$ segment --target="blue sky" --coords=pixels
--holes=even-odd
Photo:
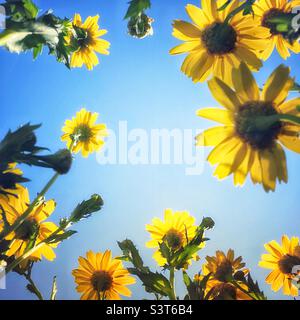
[[[273,239],[280,240],[283,234],[299,236],[299,157],[291,152],[287,152],[289,184],[278,186],[275,193],[266,194],[260,186],[253,186],[249,180],[243,188],[234,188],[231,178],[219,183],[212,175],[213,170],[207,163],[201,176],[185,176],[184,167],[179,165],[138,166],[126,165],[99,165],[94,155],[87,159],[77,156],[71,171],[67,176],[61,176],[47,197],[57,200],[57,208],[53,216],[54,222],[69,214],[76,204],[94,193],[101,194],[105,202],[103,210],[75,227],[79,233],[56,249],[57,259],[53,262],[44,261],[36,265],[33,276],[45,297],[49,296],[53,276],[57,275],[59,299],[78,299],[71,271],[77,266],[77,258],[88,250],[101,251],[112,249],[114,255],[121,254],[115,242],[128,238],[136,243],[146,263],[155,268],[151,250],[143,246],[149,238],[144,226],[155,216],[162,217],[165,208],[190,211],[200,223],[203,216],[211,216],[216,222],[215,229],[207,234],[211,239],[200,254],[202,261],[207,254],[213,255],[216,249],[226,250],[232,247],[238,255],[242,255],[253,275],[270,298],[279,299],[284,298],[280,293],[274,294],[263,281],[268,271],[257,267],[260,256],[264,251],[263,244]],[[100,120],[116,132],[120,120],[127,120],[129,129],[140,128],[147,130],[155,128],[203,129],[212,126],[211,122],[195,117],[195,111],[202,107],[218,105],[210,95],[206,84],[194,84],[179,71],[183,56],[173,57],[167,51],[179,42],[172,37],[171,20],[179,18],[188,19],[183,8],[188,2],[198,5],[198,1],[153,0],[150,15],[155,19],[154,36],[140,41],[126,35],[126,22],[122,20],[127,7],[126,0],[90,0],[40,1],[36,4],[43,10],[52,8],[58,16],[72,17],[78,11],[83,17],[99,14],[101,26],[109,31],[105,38],[111,42],[111,55],[100,58],[101,64],[91,72],[83,68],[70,71],[45,52],[34,63],[31,54],[11,54],[2,49],[0,53],[1,76],[0,83],[2,89],[0,93],[2,121],[0,132],[1,138],[9,128],[15,129],[19,125],[27,122],[44,124],[38,132],[39,144],[51,148],[52,152],[64,146],[60,139],[63,122],[77,112],[82,106],[100,114]],[[0,299],[29,299],[33,296],[25,290],[25,280],[14,274],[8,274],[7,290],[0,290]],[[33,180],[28,185],[32,198],[53,174],[47,170],[23,167],[25,174]],[[263,84],[268,74],[283,61],[275,52],[257,75],[258,83]],[[299,72],[299,59],[294,55],[285,62],[292,68],[292,73],[297,79]],[[139,282],[131,288],[135,299],[146,297]],[[190,267],[190,274],[197,272],[201,262]],[[178,284],[178,292],[182,297],[183,288]]]

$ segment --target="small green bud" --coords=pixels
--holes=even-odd
[[[154,21],[153,19],[148,17],[146,14],[142,13],[137,16],[135,16],[131,17],[128,23],[128,33],[133,37],[141,39],[153,34],[152,22]]]
[[[100,195],[96,194],[93,194],[90,199],[82,202],[78,205],[72,213],[69,219],[70,224],[71,223],[75,223],[85,218],[91,217],[92,213],[99,211],[102,207],[104,203]]]
[[[214,227],[215,223],[212,218],[208,217],[204,217],[201,223],[201,226],[206,229],[212,229]]]

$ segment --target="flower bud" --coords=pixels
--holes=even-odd
[[[146,14],[142,13],[137,16],[135,16],[131,17],[128,23],[128,33],[132,36],[136,38],[142,39],[148,36],[153,34],[152,22],[154,21],[153,19],[148,17]]]
[[[93,194],[89,200],[86,200],[79,204],[72,213],[69,219],[70,223],[75,223],[85,218],[87,218],[92,215],[91,214],[100,210],[104,204],[102,199],[100,195],[96,194]]]
[[[55,154],[47,156],[39,156],[38,159],[43,161],[47,166],[53,168],[57,173],[62,174],[66,174],[70,170],[72,163],[72,156],[71,152],[67,149],[62,149],[55,153]]]
[[[208,217],[204,217],[201,223],[201,226],[206,229],[212,229],[214,227],[215,223],[212,218]]]

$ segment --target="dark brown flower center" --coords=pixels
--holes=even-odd
[[[38,226],[38,223],[33,219],[26,219],[16,230],[16,237],[17,239],[25,241],[30,240],[30,238],[34,235],[37,230]]]
[[[209,53],[214,54],[220,55],[230,53],[235,49],[235,45],[237,40],[237,33],[231,25],[218,22],[216,22],[211,25],[205,28],[201,35],[201,39],[203,43],[209,52]]]
[[[183,237],[181,233],[174,229],[170,229],[166,234],[164,238],[164,239],[168,245],[168,246],[174,250],[176,250],[182,247],[183,243]]]
[[[74,141],[87,142],[91,138],[92,134],[92,132],[89,126],[85,124],[82,124],[76,127],[72,136]]]
[[[262,130],[253,130],[253,126],[254,120],[258,117],[277,115],[278,113],[274,107],[271,102],[257,101],[251,101],[239,107],[236,115],[235,120],[236,133],[246,142],[250,144],[253,148],[261,150],[266,149],[272,146],[277,138],[281,130],[282,126],[280,121],[275,122],[275,123],[266,129]]]
[[[300,258],[296,256],[288,255],[289,254],[285,255],[278,261],[278,266],[281,272],[285,274],[291,274],[294,266],[300,266]]]
[[[284,15],[284,12],[276,8],[273,8],[271,9],[265,13],[262,19],[262,26],[263,26],[269,29],[272,34],[273,35],[282,34],[282,32],[278,31],[277,28],[278,23],[276,23],[276,20],[280,18]]]
[[[98,292],[104,292],[110,289],[112,285],[113,280],[111,276],[108,272],[104,271],[95,271],[91,279],[91,283],[95,291],[96,290]]]
[[[228,280],[228,277],[232,276],[233,270],[231,262],[227,260],[226,260],[217,266],[217,269],[215,273],[215,278],[220,281],[224,282]]]

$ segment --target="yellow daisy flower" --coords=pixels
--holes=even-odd
[[[73,21],[73,27],[74,31],[67,37],[67,42],[73,47],[77,49],[71,56],[71,67],[81,67],[84,63],[88,69],[88,70],[92,70],[94,66],[98,65],[99,61],[97,56],[95,52],[106,55],[110,54],[108,50],[110,46],[109,41],[99,38],[107,33],[107,31],[103,29],[99,29],[98,21],[99,17],[98,15],[93,17],[89,16],[83,24],[80,14],[75,14]]]
[[[197,115],[220,123],[223,125],[206,130],[196,137],[198,146],[214,146],[207,159],[211,165],[219,164],[213,174],[221,180],[233,173],[235,185],[243,185],[249,172],[253,183],[261,183],[266,191],[275,190],[277,180],[281,182],[288,182],[285,152],[282,145],[293,151],[300,153],[300,143],[299,134],[300,126],[278,121],[267,129],[258,131],[252,129],[254,117],[269,116],[281,114],[287,114],[300,115],[296,108],[300,103],[300,97],[286,101],[289,91],[293,85],[293,81],[290,77],[290,68],[281,65],[270,75],[261,92],[247,65],[241,64],[240,69],[233,69],[233,89],[218,78],[214,78],[208,82],[211,93],[219,103],[223,105],[226,109],[208,108],[198,110]]]
[[[52,199],[48,201],[44,201],[35,206],[35,207],[26,219],[15,231],[10,233],[5,239],[11,241],[8,249],[4,254],[8,256],[14,256],[17,258],[24,254],[25,251],[29,242],[37,230],[36,244],[38,244],[49,236],[59,228],[53,223],[44,221],[51,215],[54,210],[56,205]],[[3,208],[5,212],[7,221],[11,226],[26,210],[30,203],[29,194],[27,189],[21,186],[20,186],[16,197],[12,196],[7,201],[3,203]],[[56,256],[53,250],[59,244],[55,243],[56,244],[44,244],[27,258],[34,261],[41,260],[43,256],[47,260],[53,261]],[[3,231],[3,222],[0,222],[0,231]]]
[[[207,275],[211,273],[212,279],[222,282],[226,282],[233,277],[236,272],[241,271],[246,275],[248,273],[248,269],[245,269],[245,263],[242,262],[242,257],[240,256],[236,258],[234,256],[234,251],[231,249],[229,249],[226,255],[223,251],[216,251],[216,256],[211,257],[207,255],[206,259],[207,263],[204,264],[202,268],[203,270],[203,275]]]
[[[152,225],[146,225],[146,229],[150,234],[152,239],[146,243],[146,247],[151,248],[158,248],[160,243],[165,242],[169,247],[171,249],[175,251],[183,247],[195,236],[197,227],[195,224],[195,218],[190,215],[188,211],[178,211],[174,212],[170,209],[166,209],[164,213],[164,221],[158,218],[154,218],[152,221]],[[167,261],[161,254],[159,250],[154,253],[153,258],[155,259],[159,266],[164,266]],[[198,257],[195,255],[195,259]],[[205,246],[203,244],[201,247]]]
[[[296,0],[291,1],[287,0],[280,0],[276,1],[268,0],[256,0],[253,6],[254,14],[259,18],[259,25],[266,27],[270,30],[270,37],[266,40],[264,49],[261,54],[261,58],[265,60],[269,58],[273,51],[275,47],[283,59],[287,59],[290,55],[289,50],[295,53],[300,53],[300,44],[298,40],[291,43],[288,39],[284,38],[284,34],[278,32],[275,26],[271,23],[267,21],[268,19],[275,18],[279,16],[283,13],[291,13],[293,8],[300,6],[300,1]]]
[[[76,113],[76,117],[73,117],[72,120],[66,120],[65,125],[62,129],[64,133],[61,138],[61,139],[67,143],[67,146],[72,152],[77,153],[81,150],[82,156],[87,157],[91,153],[99,150],[103,147],[104,143],[104,139],[102,139],[108,135],[105,124],[95,124],[98,117],[98,113],[94,113],[90,112],[83,108],[78,112]]]
[[[131,297],[131,291],[125,286],[135,284],[135,280],[123,266],[121,261],[117,259],[113,259],[110,250],[107,250],[103,253],[95,253],[89,250],[86,254],[86,258],[82,257],[78,259],[79,264],[78,269],[74,269],[72,273],[75,279],[77,285],[76,290],[83,295],[81,295],[81,300],[120,300],[120,295]]]
[[[242,13],[237,14],[227,23],[225,20],[229,13],[240,5],[240,1],[236,0],[232,1],[225,10],[217,11],[224,4],[226,0],[202,0],[202,9],[190,4],[186,5],[186,10],[193,23],[177,20],[174,21],[174,27],[173,36],[185,42],[173,48],[170,52],[171,55],[186,53],[188,54],[182,65],[181,70],[184,73],[195,82],[203,82],[212,74],[218,77],[228,83],[232,83],[231,74],[232,67],[238,67],[241,61],[247,63],[252,69],[257,70],[263,65],[257,55],[259,51],[265,48],[265,40],[269,35],[269,29],[257,25],[256,19],[251,15],[244,16]]]
[[[202,266],[203,271],[203,275],[196,275],[194,279],[201,279],[205,276],[211,274],[210,278],[207,282],[206,287],[206,294],[209,294],[209,300],[252,300],[248,295],[238,288],[229,282],[237,272],[241,272],[245,275],[248,275],[249,270],[245,268],[245,263],[242,262],[242,256],[235,258],[233,249],[229,249],[226,255],[223,251],[216,251],[216,256],[207,256],[206,259],[207,263]],[[243,289],[247,290],[247,286],[241,283],[239,284]]]
[[[282,238],[282,243],[281,245],[274,240],[268,243],[263,247],[270,253],[266,254],[263,254],[259,263],[259,266],[272,270],[270,274],[266,277],[266,282],[271,285],[272,290],[276,292],[283,287],[283,292],[285,295],[298,296],[298,288],[293,284],[292,279],[296,276],[292,274],[294,266],[300,266],[300,253],[299,238],[295,237],[291,237],[290,240],[285,234]]]

